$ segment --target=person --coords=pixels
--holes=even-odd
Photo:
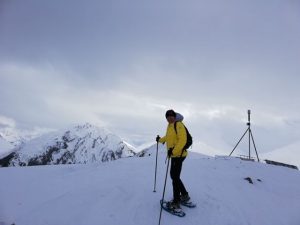
[[[168,128],[167,126],[166,136],[162,137],[157,136],[156,141],[162,143],[166,142],[167,146],[168,153],[168,157],[171,158],[171,164],[170,175],[172,180],[173,190],[173,200],[166,205],[172,209],[180,209],[180,202],[188,202],[190,199],[189,194],[186,189],[180,177],[183,162],[188,154],[186,150],[187,149],[183,149],[186,143],[187,139],[187,135],[183,122],[182,124],[183,116],[175,112],[175,111],[171,109],[167,110],[165,116],[168,122]],[[176,130],[174,129],[176,124]]]

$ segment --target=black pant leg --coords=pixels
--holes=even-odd
[[[180,194],[186,194],[187,192],[180,178],[181,168],[182,170],[182,164],[185,158],[186,157],[183,157],[179,158],[172,158],[171,163],[171,168],[170,173],[173,185],[173,193],[174,201],[180,201]]]

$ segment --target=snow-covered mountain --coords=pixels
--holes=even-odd
[[[4,128],[0,130],[0,136],[7,142],[14,147],[18,146],[25,142],[25,141],[30,139],[28,136],[26,139],[25,135],[22,135],[20,131],[13,128]]]
[[[59,224],[68,225],[92,225],[96,224],[107,225],[149,225],[158,224],[160,209],[159,202],[162,196],[166,171],[166,151],[160,151],[158,155],[156,192],[153,192],[155,160],[154,153],[149,157],[135,157],[125,158],[108,163],[55,166],[7,168],[0,168],[0,180],[5,182],[0,187],[0,225],[20,224],[29,225],[55,225]],[[182,219],[163,211],[160,225],[180,225],[184,224],[197,225],[300,225],[300,219],[299,211],[300,205],[300,174],[298,170],[261,163],[244,161],[231,157],[203,157],[191,151],[183,165],[181,177],[193,201],[198,205],[192,209],[182,207],[186,214]],[[168,175],[165,197],[166,201],[172,199],[172,181]],[[252,184],[248,183],[251,178]]]
[[[21,130],[14,127],[3,127],[5,128],[0,128],[0,159],[6,156],[21,146],[26,142],[30,140],[40,136],[46,133],[49,133],[49,129],[33,128],[35,129],[29,130]]]
[[[5,128],[0,128],[0,136],[1,136],[8,142],[15,147],[17,147],[23,144],[28,141],[43,135],[49,133],[56,130],[49,128],[34,127],[31,129],[19,129],[15,127],[3,127]]]
[[[133,156],[135,155],[134,149],[121,140],[121,138],[102,128],[97,127],[87,123],[88,124],[74,126],[69,129],[48,133],[24,143],[15,149],[16,150],[5,158],[0,161],[0,165],[5,166],[24,166],[39,165],[62,164],[71,164],[95,162],[103,162],[115,160],[121,158]]]
[[[7,141],[7,140],[3,138],[1,134],[0,135],[0,158],[8,153],[13,149],[13,145]]]

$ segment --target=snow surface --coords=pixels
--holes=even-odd
[[[160,146],[160,150],[158,155],[157,192],[153,193],[155,157],[155,153],[147,157],[134,157],[120,159],[112,162],[81,165],[67,165],[0,168],[0,178],[2,182],[0,189],[0,225],[7,225],[55,225],[59,224],[66,225],[114,225],[118,224],[127,225],[149,225],[158,224],[159,213],[166,167],[165,161],[166,157],[164,147]],[[193,200],[198,205],[195,209],[183,208],[187,215],[183,218],[173,216],[163,211],[161,224],[216,225],[300,225],[300,219],[299,211],[300,205],[300,174],[298,170],[274,166],[261,163],[242,161],[236,158],[222,157],[211,157],[190,153],[183,166],[182,178]],[[166,199],[172,199],[171,179],[168,177],[166,192]],[[254,185],[243,179],[247,177],[252,177]],[[156,153],[156,148],[152,148],[148,150]]]

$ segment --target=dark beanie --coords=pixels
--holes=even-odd
[[[174,110],[170,109],[171,110],[167,110],[165,115],[166,117],[166,118],[170,116],[176,117],[176,112]]]

